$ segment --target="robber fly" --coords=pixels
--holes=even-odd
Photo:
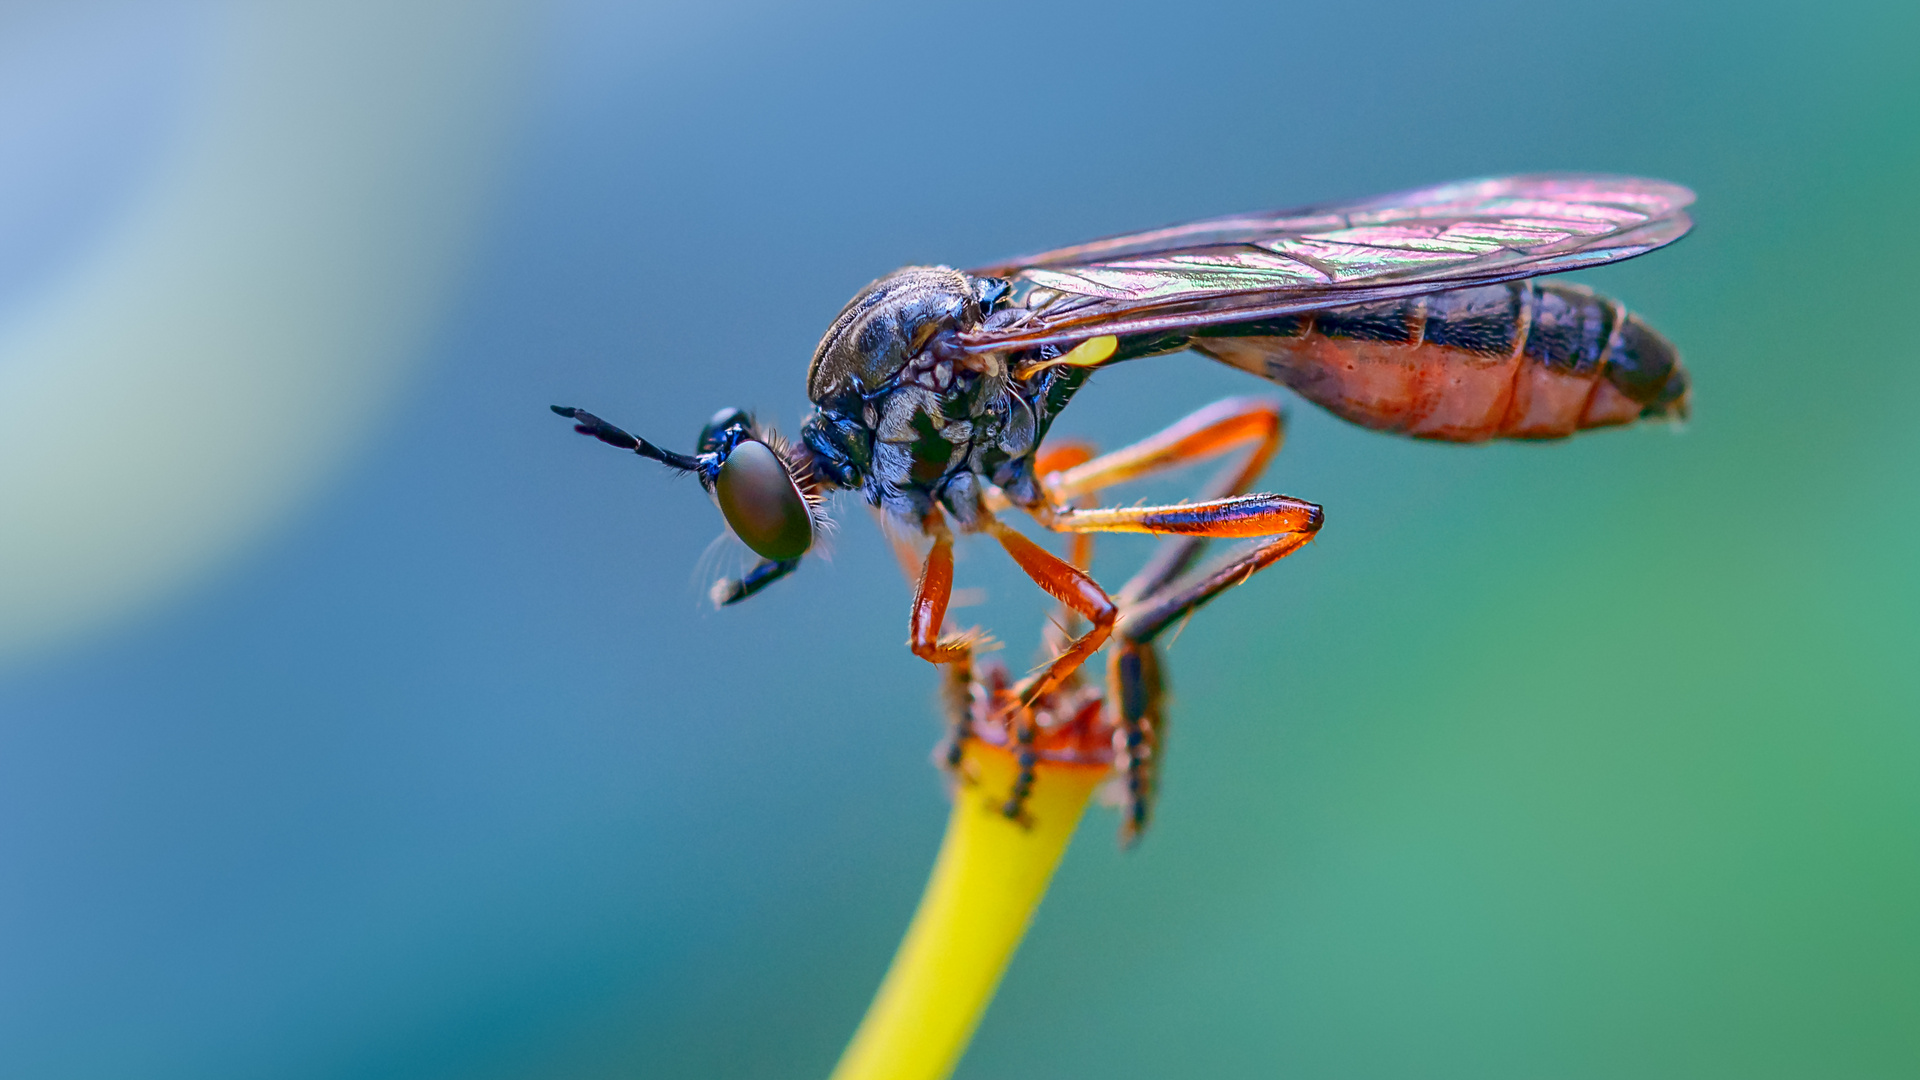
[[[1690,384],[1672,345],[1616,302],[1580,287],[1530,278],[1627,259],[1671,243],[1689,230],[1690,190],[1657,180],[1553,173],[1469,181],[1354,202],[1224,217],[1115,237],[973,269],[909,266],[870,283],[843,308],[815,349],[806,380],[812,411],[792,444],[736,408],[714,415],[690,455],[663,449],[576,408],[554,407],[582,432],[699,478],[736,536],[761,558],[743,577],[716,582],[713,598],[723,606],[744,599],[797,568],[826,523],[824,497],[836,489],[856,490],[899,528],[928,540],[911,610],[909,648],[937,665],[969,658],[973,640],[946,628],[954,530],[992,535],[1033,581],[1088,623],[1016,697],[1025,710],[1055,690],[1114,633],[1122,608],[1088,573],[1003,524],[998,513],[1016,507],[1050,530],[1258,539],[1226,567],[1154,598],[1154,617],[1185,614],[1305,543],[1322,525],[1321,507],[1283,495],[1231,493],[1173,505],[1098,508],[1079,501],[1110,485],[1242,447],[1263,462],[1279,438],[1271,403],[1223,402],[1137,445],[1057,470],[1036,465],[1051,424],[1098,367],[1189,349],[1285,386],[1344,418],[1373,429],[1444,441],[1561,438],[1581,429],[1687,416]]]

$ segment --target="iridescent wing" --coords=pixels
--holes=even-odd
[[[961,341],[971,352],[1066,343],[1097,336],[1163,333],[1513,280],[1624,260],[1671,243],[1690,229],[1691,190],[1652,179],[1584,174],[1537,174],[1444,184],[1356,202],[1223,217],[1103,239],[968,271],[1009,280],[1011,302]]]

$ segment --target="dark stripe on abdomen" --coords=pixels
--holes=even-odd
[[[1340,308],[1293,318],[1277,332],[1253,333],[1254,326],[1209,331],[1193,340],[1195,350],[1290,387],[1341,416],[1367,427],[1445,441],[1562,437],[1580,429],[1686,415],[1688,379],[1671,344],[1617,304],[1578,285],[1522,281]]]

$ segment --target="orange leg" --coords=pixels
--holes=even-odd
[[[1076,440],[1059,442],[1044,448],[1036,455],[1034,469],[1037,474],[1044,477],[1074,469],[1094,459],[1096,452],[1092,444]],[[1070,540],[1069,561],[1083,570],[1090,568],[1092,556],[1092,543],[1090,535],[1076,534]]]
[[[972,642],[963,635],[943,635],[946,613],[951,598],[953,577],[952,536],[939,510],[935,509],[923,522],[923,528],[933,536],[933,543],[924,562],[911,608],[909,647],[916,655],[934,664],[952,663],[969,657]]]
[[[1025,573],[1045,591],[1066,605],[1069,610],[1088,620],[1092,626],[1086,633],[1071,641],[1051,662],[1038,679],[1023,687],[1020,697],[1022,707],[1028,707],[1038,698],[1058,686],[1106,641],[1117,615],[1117,608],[1102,588],[1084,571],[1052,554],[1023,535],[988,517],[983,527],[994,536]]]
[[[1082,465],[1095,458],[1096,451],[1092,444],[1078,440],[1060,440],[1047,445],[1037,452],[1034,467],[1035,473],[1042,476],[1065,471]]]
[[[1123,610],[1114,633],[1108,659],[1107,708],[1115,725],[1125,801],[1121,840],[1129,846],[1138,840],[1150,821],[1167,732],[1164,681],[1153,640],[1213,598],[1305,544],[1319,528],[1320,515],[1315,507],[1303,522],[1276,503],[1275,523],[1307,526],[1302,530],[1283,532],[1255,545],[1197,579],[1181,579],[1210,543],[1210,530],[1183,534],[1164,542],[1151,560],[1116,594]],[[1258,478],[1258,466],[1224,471],[1206,491],[1211,497],[1238,496]],[[1261,459],[1257,451],[1249,465]]]
[[[1034,784],[1037,759],[1033,746],[1037,731],[1032,708],[1022,707],[1014,716],[1014,746],[1019,769],[1007,800],[1001,808],[1004,815],[1015,820],[1024,820],[1024,805]],[[1042,476],[1080,466],[1095,457],[1096,451],[1091,444],[1078,441],[1060,441],[1046,447],[1036,456],[1035,471]],[[1063,602],[1054,618],[1048,621],[1043,632],[1043,647],[1051,657],[1058,658],[1068,651],[1081,631],[1079,615],[1073,607]],[[1091,534],[1072,534],[1069,542],[1068,563],[1082,571],[1089,570],[1092,561],[1093,543]],[[1051,662],[1048,671],[1030,677],[1014,690],[1022,702],[1036,701],[1043,690],[1032,689],[1051,674]],[[1065,686],[1075,673],[1069,672],[1056,686]]]
[[[1267,494],[1236,495],[1198,503],[1139,507],[1082,509],[1056,509],[1040,519],[1050,529],[1066,532],[1120,532],[1222,538],[1248,538],[1317,531],[1323,514],[1319,506],[1286,496]]]
[[[1254,574],[1297,550],[1313,538],[1313,530],[1272,537],[1248,548],[1195,580],[1171,584],[1129,606],[1118,627],[1120,641],[1135,644],[1150,644],[1164,631],[1222,593],[1246,581]]]
[[[1066,532],[1136,532],[1216,538],[1255,537],[1317,528],[1319,507],[1278,495],[1243,495],[1281,445],[1284,428],[1278,405],[1267,399],[1235,398],[1218,402],[1131,446],[1065,469],[1043,472],[1043,483],[1055,505],[1036,509],[1035,516],[1049,529]],[[1247,456],[1208,485],[1206,502],[1161,507],[1083,508],[1059,505],[1079,496],[1154,472],[1204,460],[1241,446],[1250,447]]]
[[[1219,443],[1210,437],[1234,434],[1257,440],[1243,460],[1220,471],[1201,491],[1200,498],[1210,500],[1245,494],[1280,447],[1284,432],[1284,420],[1277,403],[1262,399],[1229,399],[1199,411],[1149,440],[1145,444],[1176,445],[1189,450],[1217,450]],[[1115,596],[1125,608],[1158,591],[1192,567],[1210,544],[1209,537],[1188,535],[1164,542],[1150,560]],[[1180,463],[1175,454],[1149,454],[1155,462]],[[1112,467],[1099,470],[1102,477],[1138,473]]]
[[[1015,820],[1024,821],[1024,804],[1033,787],[1037,758],[1033,745],[1037,732],[1034,711],[1023,705],[1012,717],[1014,728],[1014,748],[1019,769],[1007,800],[1001,807],[1003,815]],[[1090,443],[1063,440],[1046,446],[1036,457],[1035,471],[1042,476],[1081,465],[1094,458],[1096,451]],[[1080,619],[1074,608],[1063,602],[1054,618],[1048,621],[1043,632],[1043,647],[1050,657],[1057,658],[1069,651],[1080,632]],[[1090,567],[1092,556],[1092,537],[1088,534],[1074,534],[1070,537],[1068,563],[1083,572]],[[1051,660],[1048,671],[1032,676],[1014,690],[1021,702],[1034,702],[1044,690],[1033,689],[1051,673]],[[1074,676],[1070,671],[1056,686],[1063,685]]]
[[[1159,471],[1196,463],[1244,446],[1251,448],[1245,460],[1209,487],[1222,493],[1246,490],[1281,446],[1285,428],[1278,403],[1264,398],[1229,398],[1199,410],[1157,434],[1103,456],[1063,467],[1052,464],[1044,453],[1036,460],[1036,471],[1056,504],[1065,504],[1082,495]]]
[[[1064,440],[1047,446],[1038,453],[1035,460],[1035,472],[1042,476],[1063,472],[1081,465],[1095,458],[1096,451],[1092,444],[1076,440]],[[1077,633],[1077,619],[1072,610],[1063,605],[1057,622],[1048,625],[1047,643],[1057,651],[1066,647],[1067,639]],[[1068,561],[1082,570],[1091,568],[1093,546],[1091,534],[1077,533],[1070,535]]]
[[[1312,538],[1313,530],[1271,536],[1195,579],[1174,581],[1178,568],[1166,573],[1168,560],[1156,559],[1123,591],[1145,593],[1140,599],[1129,598],[1115,628],[1108,660],[1107,707],[1118,732],[1119,765],[1124,779],[1126,807],[1122,827],[1122,842],[1132,844],[1149,824],[1167,730],[1163,679],[1153,641],[1206,603],[1304,545]],[[1204,545],[1203,539],[1185,537],[1171,548]]]

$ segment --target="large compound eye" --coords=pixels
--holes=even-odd
[[[720,468],[715,481],[715,493],[724,517],[734,532],[749,548],[767,560],[784,561],[800,558],[809,548],[812,540],[812,521],[805,500],[782,461],[766,444],[755,440],[744,440],[737,444]]]

